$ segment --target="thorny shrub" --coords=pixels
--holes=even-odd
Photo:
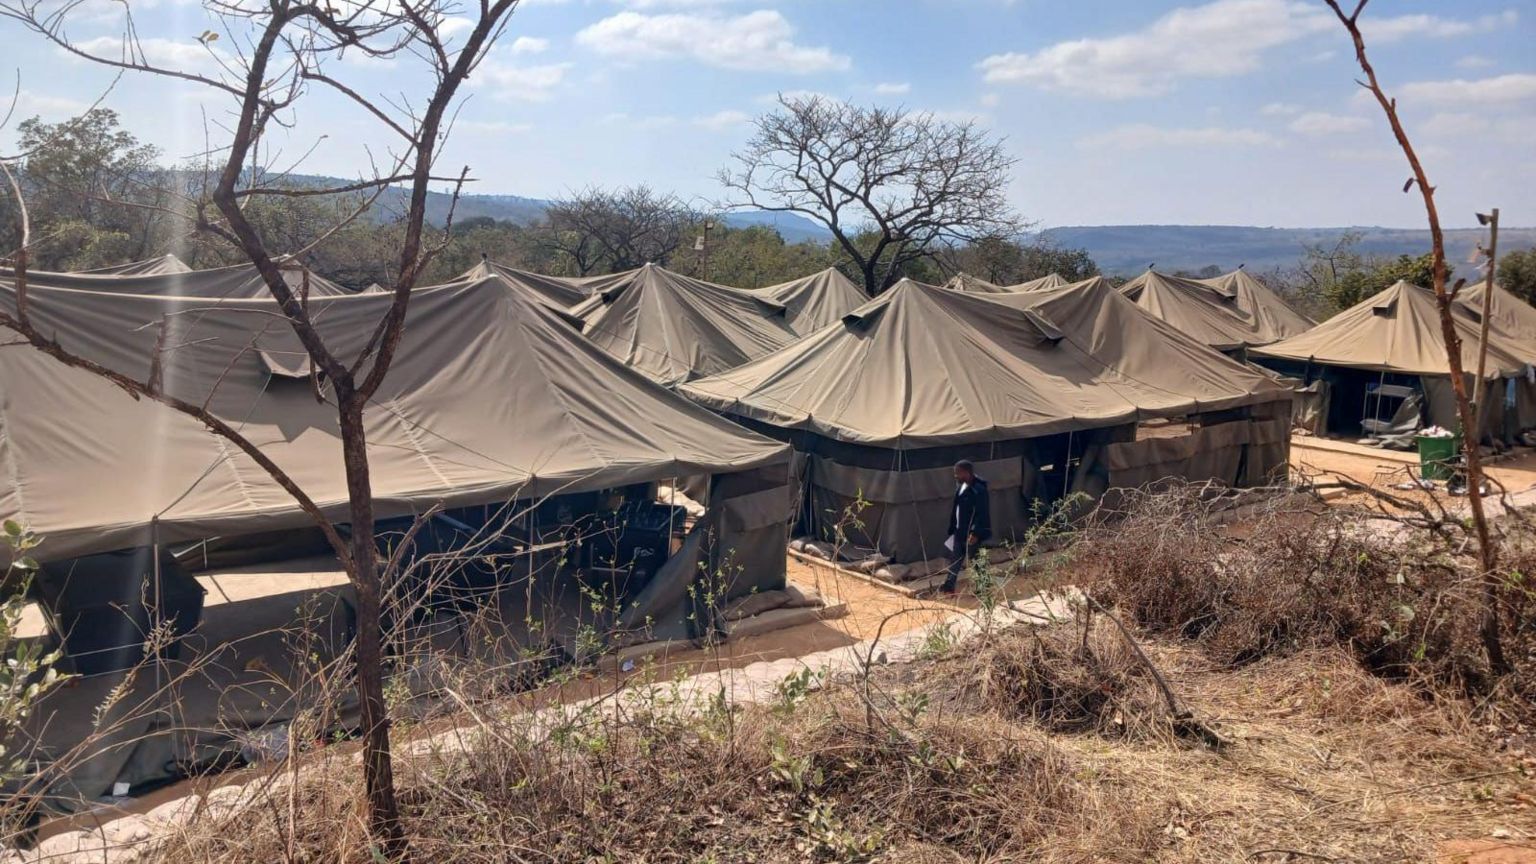
[[[1241,536],[1221,518],[1200,487],[1192,486],[1151,494],[1132,494],[1112,512],[1104,509],[1089,522],[1078,554],[1091,591],[1147,631],[1194,640],[1217,662],[1237,667],[1274,654],[1342,644],[1366,669],[1388,678],[1411,681],[1448,695],[1484,693],[1490,680],[1477,629],[1483,606],[1471,547],[1455,536],[1335,508],[1268,507],[1242,523]],[[1527,546],[1513,543],[1505,554],[1505,586],[1500,606],[1509,654],[1522,669],[1510,692],[1529,691],[1533,649],[1528,576],[1536,559]]]

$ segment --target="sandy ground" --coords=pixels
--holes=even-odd
[[[1291,465],[1305,473],[1348,477],[1358,482],[1386,486],[1401,483],[1417,475],[1418,458],[1415,453],[1380,449],[1344,441],[1296,435],[1292,440]],[[1508,454],[1485,461],[1486,472],[1512,493],[1536,487],[1536,451],[1529,448],[1517,448]]]

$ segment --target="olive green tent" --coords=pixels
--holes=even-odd
[[[209,300],[271,299],[270,290],[253,264],[242,264],[212,269],[119,274],[90,271],[82,273],[63,273],[28,270],[27,286],[62,288],[110,294],[193,297]],[[282,265],[285,282],[293,292],[313,298],[350,295],[354,292],[295,265]],[[0,285],[11,286],[14,281],[14,271],[0,269]]]
[[[1120,287],[1121,292],[1148,313],[1173,325],[1181,331],[1218,350],[1235,351],[1246,347],[1267,344],[1305,331],[1311,324],[1294,313],[1283,315],[1277,310],[1283,305],[1276,296],[1245,274],[1208,282],[1173,276],[1150,270]]]
[[[665,387],[723,372],[796,341],[800,337],[789,325],[786,306],[759,293],[732,288],[684,276],[649,263],[636,270],[605,278],[592,297],[570,310],[584,321],[583,332],[593,343]]]
[[[708,508],[681,545],[613,615],[613,630],[685,639],[699,626],[697,595],[724,600],[784,586],[789,450],[655,385],[584,339],[565,319],[494,277],[419,289],[412,294],[396,360],[364,415],[375,509],[379,519],[420,514],[431,508],[534,501],[686,476],[709,477]],[[185,415],[21,343],[0,354],[0,513],[41,537],[33,555],[84,601],[140,608],[140,586],[161,584],[157,550],[188,541],[290,532],[313,526],[288,493],[248,456]],[[141,381],[157,366],[164,393],[202,406],[242,432],[331,518],[346,521],[348,496],[335,410],[290,327],[272,299],[207,300],[162,290],[120,294],[36,285],[28,289],[28,316],[66,350]],[[183,653],[132,679],[120,670],[86,675],[49,697],[27,722],[38,749],[23,751],[8,739],[9,753],[38,761],[54,794],[96,798],[117,782],[137,784],[191,770],[307,704],[301,693],[276,692],[287,679],[313,680],[290,665],[310,662],[309,648],[295,655],[281,632],[235,645],[215,644],[221,633],[268,631],[265,623],[241,631],[241,607],[226,607],[213,630],[199,628],[186,638]],[[342,363],[355,363],[393,301],[387,294],[313,297],[309,315]],[[260,607],[264,622],[278,624],[314,599],[327,663],[346,646],[345,591],[280,597]],[[78,765],[53,761],[92,731],[92,708],[117,687],[127,688],[108,719],[121,720],[101,751]],[[214,663],[168,696],[155,683],[184,673],[191,656]],[[15,308],[11,286],[0,284],[0,304]],[[717,580],[703,593],[692,589],[704,575]]]
[[[1421,392],[1426,422],[1449,428],[1459,428],[1449,386],[1450,368],[1436,299],[1430,290],[1400,281],[1298,336],[1252,350],[1252,355],[1259,361],[1309,382],[1322,378],[1332,384],[1331,414],[1334,432],[1361,434],[1355,419],[1375,420],[1381,391],[1404,398],[1408,387]],[[1529,340],[1499,324],[1490,327],[1486,369],[1488,379],[1506,382],[1496,389],[1500,398],[1485,400],[1481,422],[1484,432],[1503,436],[1536,426],[1536,389],[1528,380],[1536,352]],[[1457,303],[1453,320],[1459,342],[1464,373],[1471,378],[1477,367],[1480,330],[1478,319],[1466,306]],[[1516,306],[1502,309],[1506,315],[1519,316]]]
[[[1223,275],[1198,281],[1213,288],[1224,300],[1238,311],[1252,317],[1260,337],[1274,341],[1300,334],[1315,326],[1316,322],[1294,310],[1272,289],[1260,279],[1241,268]]]
[[[564,311],[589,298],[592,294],[591,285],[595,280],[588,278],[547,276],[497,263],[486,259],[459,278],[482,278],[488,276],[498,276],[517,289],[527,292],[529,296],[548,306]]]
[[[961,457],[976,461],[991,484],[997,532],[1006,536],[1027,526],[1035,501],[1052,501],[1068,491],[1094,492],[1174,476],[1258,483],[1285,464],[1290,395],[1271,378],[1235,362],[1140,312],[1099,278],[1057,289],[998,295],[974,295],[905,280],[832,326],[739,368],[684,385],[681,393],[792,442],[804,458],[808,522],[824,534],[857,501],[858,539],[901,561],[934,556],[942,547],[952,462]],[[1194,418],[1190,435],[1138,442],[1136,423],[1154,418]]]
[[[192,268],[171,253],[160,257],[131,262],[88,269],[75,272],[85,275],[107,275],[126,276],[161,275],[192,272]]]
[[[1069,284],[1067,280],[1055,273],[1020,283],[1005,285],[998,284],[962,272],[946,282],[944,287],[963,292],[983,294],[1002,294],[1032,291],[1063,286]]]
[[[796,334],[805,335],[837,322],[846,313],[868,301],[868,295],[833,266],[812,275],[759,289],[754,292],[786,307],[786,323]]]

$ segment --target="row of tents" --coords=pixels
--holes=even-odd
[[[1092,432],[1156,417],[1187,417],[1280,401],[1295,389],[1313,391],[1310,403],[1332,431],[1357,435],[1369,393],[1396,385],[1422,392],[1420,421],[1452,426],[1442,337],[1430,292],[1401,283],[1319,325],[1294,311],[1262,281],[1241,270],[1212,279],[1195,280],[1150,271],[1116,288],[1099,278],[1071,284],[1057,275],[1005,287],[963,274],[941,287],[904,281],[874,300],[835,269],[754,291],[691,278],[655,265],[598,277],[552,277],[485,261],[452,285],[492,283],[542,313],[566,338],[579,329],[580,342],[663,387],[779,440],[795,443],[797,457],[817,455],[808,438],[891,452],[859,454],[859,463],[940,468],[960,449],[1066,434],[1074,437],[1064,458],[1025,460],[1048,469],[1032,480],[1010,467],[1001,487],[1031,490],[1030,500],[1055,500],[1065,491],[1126,485],[1123,477],[1044,479],[1083,462],[1077,450]],[[32,274],[32,285],[98,294],[218,299],[220,306],[268,302],[264,283],[250,266],[192,271],[170,258],[123,267],[124,274]],[[1505,384],[1485,406],[1489,429],[1516,432],[1536,426],[1531,369],[1536,360],[1536,310],[1496,287],[1489,341],[1489,375]],[[382,290],[354,293],[297,268],[288,271],[291,286],[318,303],[346,297],[342,308],[372,311],[357,295],[388,303]],[[1475,369],[1482,286],[1473,286],[1455,303],[1466,367]],[[1285,461],[1253,459],[1245,478],[1255,482]],[[605,418],[616,429],[647,415],[641,411]],[[257,354],[280,370],[284,351],[262,350]],[[842,484],[847,494],[875,484],[855,477]],[[285,349],[302,372],[302,352],[295,342]],[[1271,421],[1275,410],[1264,407],[1253,415]],[[429,353],[422,361],[430,365],[447,358]],[[263,344],[290,337],[264,333]]]
[[[642,480],[726,473],[751,460],[668,417],[699,405],[794,449],[782,520],[824,536],[860,500],[858,544],[899,561],[935,557],[942,547],[948,466],[961,457],[979,460],[992,483],[1003,537],[1024,530],[1043,504],[1170,475],[1240,485],[1262,482],[1284,468],[1288,388],[1139,307],[1153,291],[1117,290],[1100,278],[1072,284],[1054,276],[1010,287],[962,276],[943,287],[904,281],[873,300],[834,268],[769,288],[743,291],[652,266],[594,278],[550,277],[486,261],[449,286],[418,289],[379,430],[372,430],[380,497],[405,513],[438,498],[463,505],[543,493],[533,479],[617,486],[602,457],[631,462],[647,451],[664,464]],[[159,275],[32,274],[37,306],[58,295],[58,333],[79,335],[82,354],[142,376],[156,339],[182,346],[167,366],[167,379],[246,428],[266,420],[276,428],[260,441],[329,507],[346,500],[331,460],[327,408],[314,403],[308,363],[293,334],[251,313],[273,302],[250,266],[196,272],[167,266]],[[189,436],[185,443],[141,421],[110,424],[145,431],[141,440],[116,449],[118,464],[58,464],[37,453],[15,455],[34,489],[56,479],[45,506],[13,493],[15,512],[46,537],[47,551],[73,554],[126,546],[146,522],[120,510],[174,498],[151,519],[162,541],[280,527],[299,516],[256,467],[232,455],[217,472],[219,442],[177,417]],[[352,293],[299,269],[286,271],[345,352],[369,330],[360,324],[390,301],[383,292]],[[118,476],[134,468],[155,473],[129,487],[156,491],[142,501],[96,500],[97,518],[67,494],[86,476]],[[598,381],[619,367],[650,380],[649,402],[613,403],[624,390]],[[1138,426],[1153,419],[1186,423],[1184,436],[1138,437]],[[544,324],[535,343],[516,346],[511,318]],[[1233,302],[1279,302],[1270,292],[1243,279]],[[168,466],[147,452],[169,441],[191,456]],[[83,451],[102,426],[67,418]],[[782,575],[783,566],[754,562],[754,571]],[[70,544],[79,535],[92,537],[93,547]],[[572,462],[582,449],[601,456]],[[135,402],[129,410],[162,412]]]
[[[1147,273],[1118,288],[1100,277],[1072,283],[1055,275],[1008,287],[961,275],[942,287],[905,280],[873,299],[834,269],[759,290],[733,289],[653,266],[583,279],[536,274],[486,261],[456,280],[414,290],[398,356],[366,419],[377,514],[386,521],[445,506],[463,520],[471,509],[526,512],[517,544],[532,561],[544,528],[568,526],[604,507],[613,490],[685,489],[704,507],[603,627],[660,638],[694,638],[713,619],[697,597],[720,604],[785,588],[786,542],[795,533],[834,539],[900,563],[942,556],[955,460],[969,458],[990,482],[995,533],[1004,539],[1028,530],[1050,507],[1173,478],[1249,487],[1284,477],[1297,384],[1333,383],[1336,402],[1348,375],[1440,377],[1426,291],[1401,284],[1317,327],[1243,270],[1209,281]],[[162,576],[162,549],[236,538],[279,538],[312,529],[292,500],[254,461],[185,416],[27,347],[0,352],[0,513],[39,534],[44,574],[76,578],[77,596],[133,599],[151,574]],[[167,394],[201,405],[242,432],[334,518],[345,519],[347,497],[335,418],[322,382],[252,266],[193,271],[169,257],[105,272],[28,274],[28,315],[66,350],[140,381],[156,374]],[[287,264],[283,273],[340,359],[353,361],[393,298],[381,287],[355,292]],[[233,740],[227,732],[190,742],[130,728],[122,756],[69,779],[84,793],[122,777],[138,782]],[[1502,292],[1495,294],[1490,370],[1517,390],[1530,374],[1535,311]],[[253,729],[284,717],[266,701],[232,708],[219,697],[208,710]],[[551,553],[525,572],[559,581],[569,564]],[[217,693],[242,689],[241,664],[225,662]],[[75,694],[83,700],[121,683],[103,674]],[[0,271],[0,304],[16,305],[14,280]],[[1475,331],[1477,298],[1462,297],[1457,310]],[[699,580],[724,576],[726,584],[700,591]],[[52,734],[73,735],[69,717]]]

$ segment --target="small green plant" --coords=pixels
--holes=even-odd
[[[820,787],[825,780],[823,771],[815,766],[811,756],[792,752],[788,741],[777,735],[769,744],[770,764],[770,772],[778,781],[788,786],[798,795],[802,795],[811,789]]]
[[[21,777],[27,772],[25,755],[11,752],[16,732],[22,727],[46,693],[72,676],[61,673],[57,667],[62,656],[59,650],[46,651],[38,641],[22,639],[19,634],[27,604],[27,592],[38,565],[28,554],[37,544],[37,538],[12,519],[3,522],[3,538],[10,560],[4,582],[8,593],[0,607],[0,654],[5,659],[0,668],[0,784]]]
[[[820,683],[820,675],[807,666],[794,673],[788,675],[776,685],[778,699],[775,709],[782,714],[792,713]]]
[[[878,832],[860,832],[850,829],[838,815],[831,802],[813,799],[802,820],[809,848],[803,850],[819,857],[838,862],[861,862],[871,860],[880,849],[882,837]]]
[[[918,649],[917,656],[919,660],[933,660],[943,657],[955,646],[956,640],[952,622],[944,621],[927,629],[924,634],[923,640]]]

